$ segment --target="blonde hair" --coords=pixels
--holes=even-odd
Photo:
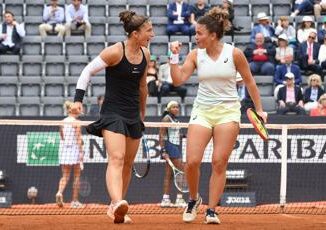
[[[326,100],[326,93],[323,93],[325,94],[321,95],[318,101],[319,104],[321,104],[323,100]]]
[[[180,104],[176,101],[170,101],[167,105],[165,110],[169,112],[171,110],[172,106],[177,105],[178,105]]]
[[[289,18],[286,16],[281,16],[279,19],[279,20],[284,21],[289,21]]]
[[[319,83],[316,85],[321,86],[321,77],[317,74],[313,74],[309,76],[308,81],[308,85],[311,86],[311,82],[313,79],[317,79],[317,83]]]
[[[66,102],[65,100],[64,107],[65,111],[68,113],[69,113],[71,108],[74,103],[71,101],[67,100]]]

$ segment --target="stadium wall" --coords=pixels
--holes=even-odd
[[[12,199],[14,204],[30,203],[26,195],[28,187],[35,186],[38,190],[37,203],[53,203],[61,173],[60,167],[56,166],[32,166],[25,163],[18,159],[17,141],[19,135],[26,135],[27,132],[40,131],[39,127],[27,126],[15,126],[8,128],[8,126],[0,126],[0,132],[3,136],[0,140],[0,169],[5,169],[9,177],[8,186],[13,195]],[[326,185],[322,177],[325,173],[326,153],[326,145],[325,130],[317,131],[312,132],[315,135],[320,135],[324,144],[308,156],[302,155],[298,149],[288,163],[287,202],[306,202],[311,201],[326,200]],[[248,188],[242,191],[256,192],[256,196],[257,204],[279,203],[281,163],[278,155],[268,156],[260,151],[256,157],[250,138],[245,140],[243,145],[248,147],[242,147],[242,155],[249,155],[258,160],[244,161],[239,160],[231,161],[229,165],[229,169],[245,169],[248,173],[248,178],[246,182],[248,184]],[[129,191],[127,198],[131,203],[159,203],[162,195],[162,187],[164,175],[164,165],[163,161],[155,161],[151,166],[149,174],[145,179],[132,178]],[[90,161],[85,164],[85,168],[82,174],[81,194],[81,201],[87,203],[109,203],[105,183],[105,170],[106,172],[105,156],[104,155],[101,162]],[[209,163],[203,163],[201,170],[201,177],[200,192],[203,196],[205,202],[207,202],[207,193],[210,171],[211,167]],[[307,123],[307,117],[296,117],[293,121],[293,117],[281,117],[278,121],[277,116],[271,119],[275,123],[290,123],[294,122],[299,124]],[[92,145],[87,153],[86,158],[90,159],[90,154],[99,150],[97,145]],[[71,182],[64,194],[68,201],[71,199]],[[312,119],[310,123],[325,123],[325,118],[319,118],[317,119]],[[54,127],[44,127],[43,131],[56,132],[59,130]],[[302,131],[298,130],[291,133],[292,137],[300,137]],[[304,138],[308,141],[308,145],[314,141],[314,136]],[[300,138],[294,138],[299,147]],[[174,195],[177,191],[171,186]],[[301,148],[306,148],[301,142]],[[297,163],[302,160],[307,163]]]

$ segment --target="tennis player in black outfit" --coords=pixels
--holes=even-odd
[[[94,135],[104,138],[106,148],[108,155],[108,165],[106,175],[106,182],[111,201],[107,214],[114,219],[114,223],[131,223],[130,217],[126,215],[128,211],[128,203],[124,198],[127,192],[131,176],[131,171],[135,156],[142,136],[143,122],[145,115],[147,92],[146,76],[150,55],[147,47],[154,34],[152,25],[148,18],[131,11],[125,11],[120,13],[119,17],[123,24],[127,37],[125,41],[117,43],[104,49],[100,54],[86,66],[82,72],[77,84],[75,98],[74,109],[78,110],[82,110],[82,103],[83,97],[91,76],[105,68],[106,72],[106,85],[105,98],[100,113],[100,119],[87,127],[87,132]]]

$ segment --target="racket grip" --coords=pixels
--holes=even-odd
[[[83,162],[80,162],[80,170],[83,171],[84,167],[84,166]]]

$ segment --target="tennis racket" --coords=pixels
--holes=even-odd
[[[250,108],[248,108],[246,112],[249,120],[252,124],[255,130],[264,141],[267,141],[269,137],[268,131],[265,126],[263,119],[258,115],[254,109]]]
[[[174,182],[175,186],[180,192],[184,193],[188,193],[189,191],[188,185],[187,182],[185,173],[176,167],[175,167],[173,163],[170,159],[171,158],[167,157],[166,160],[168,164],[169,164],[173,171],[174,177]]]
[[[143,135],[141,142],[142,147],[141,156],[137,157],[133,165],[133,171],[134,175],[138,178],[142,178],[146,177],[149,171],[150,167],[150,155],[146,137]]]

